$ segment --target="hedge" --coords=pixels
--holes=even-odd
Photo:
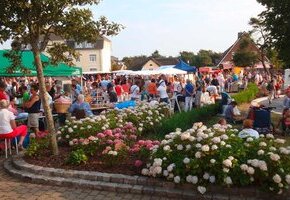
[[[158,138],[176,130],[176,128],[181,128],[183,131],[188,129],[191,128],[193,123],[201,121],[206,123],[206,121],[209,121],[212,117],[217,115],[221,106],[218,104],[213,104],[211,105],[205,106],[200,108],[194,109],[188,112],[175,113],[172,117],[169,118],[164,120],[156,129],[156,135],[154,135]],[[247,89],[236,94],[232,95],[232,97],[238,104],[245,103],[252,101],[256,96],[259,91],[258,87],[254,84],[250,82]]]

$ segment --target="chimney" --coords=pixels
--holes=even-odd
[[[241,36],[245,33],[243,32],[238,32],[238,39],[242,37]]]

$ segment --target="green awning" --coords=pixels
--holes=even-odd
[[[24,74],[19,70],[16,71],[12,74],[7,73],[7,69],[11,66],[11,60],[10,60],[3,55],[9,51],[7,50],[0,50],[0,77],[12,77],[33,76],[37,76],[36,67],[34,63],[34,57],[32,51],[22,51],[21,54],[21,59],[22,65],[26,68],[30,70],[30,74]],[[78,67],[72,67],[64,63],[60,63],[56,65],[49,64],[44,67],[44,76],[54,77],[73,76],[81,76],[82,74],[82,69]],[[42,62],[46,62],[49,63],[49,57],[41,53],[40,57]]]

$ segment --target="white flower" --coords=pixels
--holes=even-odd
[[[175,164],[170,164],[167,168],[168,172],[174,171],[173,170],[173,169],[175,166]]]
[[[217,150],[218,148],[218,146],[214,144],[215,145],[212,145],[211,149],[213,150]]]
[[[264,150],[260,150],[256,153],[259,155],[264,155]]]
[[[197,189],[201,194],[204,194],[206,192],[206,188],[202,186],[198,186]]]
[[[179,176],[175,176],[174,179],[175,184],[176,183],[180,183],[180,177]]]
[[[226,143],[223,141],[221,141],[220,145],[221,143],[221,146],[224,146]]]
[[[255,173],[255,169],[252,167],[248,167],[247,172],[248,174],[253,175]]]
[[[163,176],[167,177],[169,174],[167,170],[164,170],[163,172]]]
[[[197,148],[201,148],[203,146],[199,143],[198,143],[194,146]]]
[[[143,168],[141,172],[141,174],[147,176],[149,174],[149,170],[145,168]]]
[[[201,151],[200,153],[199,151],[195,153],[195,157],[197,158],[201,158]]]
[[[143,128],[141,127],[139,127],[138,130],[140,132],[142,132]]]
[[[265,171],[267,171],[268,170],[267,165],[265,161],[259,161],[259,166],[260,170]]]
[[[193,182],[192,181],[192,177],[193,176],[189,175],[186,177],[186,181],[189,183]]]
[[[208,180],[210,176],[208,173],[204,173],[203,178],[203,179]]]
[[[229,168],[223,168],[223,172],[228,173],[229,172]]]
[[[242,171],[247,171],[248,169],[248,165],[246,164],[241,164],[240,167]]]
[[[230,178],[229,176],[225,178],[224,181],[227,185],[231,185],[232,183],[232,181],[231,176]]]
[[[181,150],[179,151],[183,150],[183,144],[182,146],[181,144],[177,146],[177,150]]]
[[[190,159],[186,157],[185,159],[184,157],[183,163],[186,164],[190,163]]]
[[[289,184],[290,184],[290,175],[288,173],[285,177],[286,182]]]
[[[252,142],[254,139],[251,137],[249,137],[245,140],[248,142]]]
[[[273,177],[274,182],[279,184],[282,180],[280,176],[281,175],[275,174]]]
[[[227,148],[231,148],[231,145],[227,144],[226,147]]]
[[[194,184],[197,184],[198,182],[198,177],[196,176],[192,176],[191,182]]]
[[[223,140],[228,140],[229,137],[225,134],[224,134],[219,137]]]
[[[211,163],[213,164],[217,161],[215,159],[211,159],[210,162]]]
[[[185,132],[181,134],[180,137],[182,141],[187,140],[190,138],[190,133],[186,132]]]
[[[64,136],[68,139],[71,137],[68,135]]]
[[[187,145],[186,146],[186,150],[190,150],[191,149],[191,145],[189,144]]]
[[[234,157],[233,156],[229,156],[228,159],[232,161],[233,159],[234,161]]]
[[[87,128],[90,129],[93,127],[90,125],[88,125]]]
[[[194,141],[197,139],[193,136],[190,136],[189,139],[189,141],[193,142]]]
[[[73,146],[74,142],[73,144],[73,141],[69,141],[69,145],[72,146]]]
[[[276,139],[274,142],[281,144],[284,144],[285,143],[285,139]]]
[[[170,151],[170,147],[171,146],[167,145],[163,147],[163,150],[166,151]]]
[[[274,135],[272,134],[266,134],[266,138],[273,139],[274,139]]]
[[[223,165],[224,165],[229,168],[232,167],[232,161],[229,159],[227,159],[223,161]]]
[[[60,137],[58,137],[58,141],[59,141],[63,138]]]
[[[161,166],[163,161],[163,160],[159,158],[155,158],[153,164],[153,166]]]
[[[268,145],[264,142],[260,142],[259,145],[261,147],[266,147]]]
[[[70,133],[74,132],[73,131],[73,130],[70,126],[68,129],[69,134]]]
[[[209,146],[207,145],[203,145],[201,148],[202,151],[206,152],[210,150]]]
[[[57,135],[60,135],[61,133],[61,131],[57,131]]]
[[[269,150],[271,151],[275,151],[278,150],[274,147],[270,147]]]
[[[210,184],[211,183],[215,183],[216,178],[214,177],[216,176],[210,176],[209,179]]]
[[[280,156],[277,154],[272,153],[271,155],[270,153],[270,156],[271,160],[276,161],[280,160]]]

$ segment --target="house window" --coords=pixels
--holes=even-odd
[[[90,54],[89,57],[90,62],[96,62],[96,54]]]
[[[97,71],[97,68],[90,68],[90,71]]]

